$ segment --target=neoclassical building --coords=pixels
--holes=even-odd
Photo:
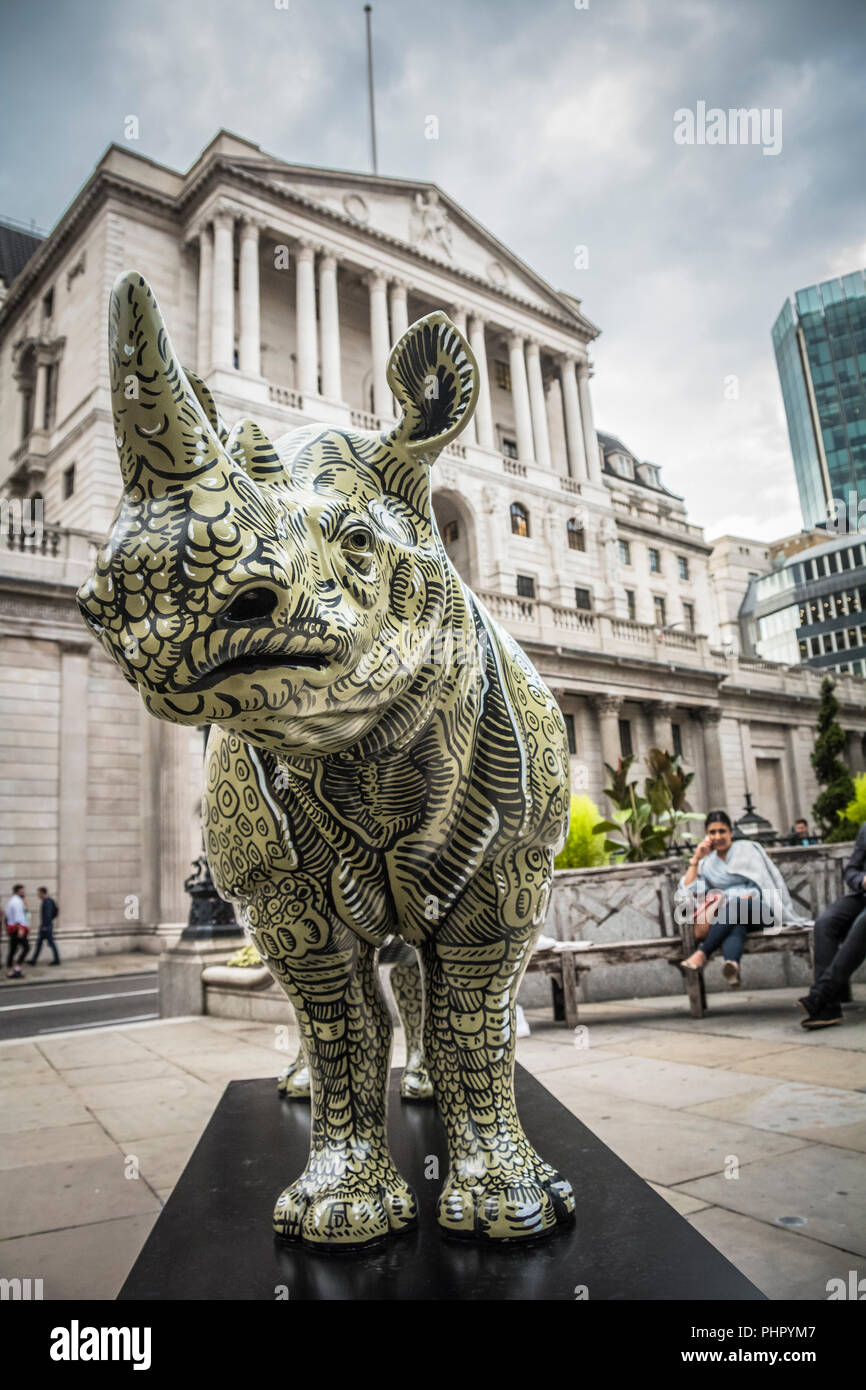
[[[188,909],[182,882],[200,848],[199,814],[202,736],[152,719],[85,631],[71,598],[120,496],[105,351],[108,296],[116,276],[132,266],[149,278],[183,362],[207,379],[227,424],[250,413],[273,438],[313,419],[366,429],[386,428],[394,411],[384,372],[390,346],[413,319],[443,307],[469,338],[482,373],[475,420],[433,467],[433,499],[440,532],[457,569],[524,646],[558,696],[570,732],[573,786],[601,802],[605,764],[657,744],[680,751],[695,775],[693,805],[726,805],[738,816],[750,789],[764,815],[783,829],[817,794],[809,762],[819,678],[814,671],[743,659],[724,637],[732,600],[729,572],[721,606],[708,543],[654,465],[594,426],[589,348],[598,331],[574,297],[555,290],[437,187],[416,181],[290,165],[222,131],[183,174],[117,146],[110,147],[75,200],[7,286],[0,307],[0,636],[3,790],[0,812],[0,894],[18,880],[56,890],[70,954],[134,944],[153,950],[177,934]],[[838,685],[855,771],[863,766],[864,682],[843,674]]]

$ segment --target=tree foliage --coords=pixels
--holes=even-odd
[[[608,838],[605,846],[609,853],[616,854],[627,862],[638,862],[670,854],[678,831],[684,823],[698,818],[687,809],[686,792],[695,774],[684,772],[680,756],[652,747],[646,757],[650,775],[644,781],[643,793],[639,790],[637,780],[628,780],[634,757],[620,758],[615,769],[604,764],[611,780],[604,793],[615,807],[612,818],[601,821],[595,828],[596,833],[604,831],[608,836],[618,833],[624,838],[617,840]]]
[[[845,747],[845,734],[837,718],[840,705],[834,694],[835,683],[828,675],[822,681],[814,747],[811,756],[811,762],[822,790],[812,808],[825,840],[831,842],[850,839],[856,834],[856,826],[846,816],[846,807],[855,797],[854,783],[847,766],[839,758]]]

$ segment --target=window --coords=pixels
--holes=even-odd
[[[529,515],[527,510],[520,502],[513,502],[510,507],[511,527],[512,533],[521,537],[528,538],[530,534],[529,527]]]
[[[682,580],[689,580],[689,562],[687,556],[678,556],[677,558],[679,578]]]
[[[682,733],[682,728],[681,724],[675,722],[671,724],[672,742],[674,755],[681,758],[683,756]]]
[[[73,495],[75,487],[75,464],[74,462],[64,469],[62,476],[62,494],[63,500],[67,500]]]
[[[648,551],[649,563],[649,568],[651,573],[661,573],[661,555],[658,549],[650,547]]]
[[[656,624],[663,629],[666,625],[666,603],[664,597],[654,596],[653,602],[654,604],[654,616]]]
[[[42,302],[42,309],[43,317],[47,319],[53,317],[54,297],[54,291],[52,287],[43,297]]]
[[[575,587],[575,599],[576,607],[581,610],[591,611],[592,607],[592,599],[590,590],[582,587]]]
[[[517,574],[517,593],[519,597],[530,599],[535,599],[535,582],[534,577]]]
[[[693,603],[684,601],[682,605],[684,625],[687,631],[692,634],[695,630],[695,606]]]
[[[46,368],[45,393],[43,419],[39,423],[42,429],[49,430],[53,427],[56,409],[58,373],[58,363],[49,363]]]
[[[624,565],[631,565],[631,560],[630,543],[626,540],[619,539],[618,544],[618,553],[620,563]]]
[[[509,363],[501,360],[494,360],[494,381],[496,386],[500,389],[511,392],[511,380]]]
[[[625,595],[627,604],[628,618],[633,621],[636,619],[636,599],[635,592],[631,590],[626,590]]]
[[[442,529],[442,536],[443,542],[447,545],[456,542],[459,538],[459,529],[457,519],[453,519],[446,522]]]
[[[585,551],[585,539],[582,522],[573,517],[568,520],[567,525],[568,545],[570,549],[580,551]]]
[[[625,719],[618,720],[620,742],[621,754],[623,758],[632,756],[633,750],[630,721]]]
[[[502,442],[502,452],[505,457],[518,459],[518,453],[516,441],[510,438],[503,437]]]
[[[566,727],[568,750],[571,755],[575,755],[577,751],[576,746],[575,726],[573,714],[564,714],[563,717]]]

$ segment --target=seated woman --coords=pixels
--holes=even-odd
[[[720,946],[724,957],[723,975],[733,989],[740,985],[740,961],[747,932],[788,923],[793,925],[806,921],[795,909],[781,874],[760,844],[749,840],[733,840],[731,820],[725,810],[711,811],[705,821],[705,838],[697,847],[677,890],[675,905],[680,912],[688,911],[696,927],[696,937],[704,936],[703,945],[680,964],[687,969],[701,969]]]

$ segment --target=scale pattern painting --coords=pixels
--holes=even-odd
[[[437,1208],[442,1229],[453,1236],[501,1241],[536,1238],[573,1219],[571,1185],[536,1153],[519,1124],[513,1089],[516,990],[547,911],[554,856],[564,841],[569,805],[566,734],[559,708],[525,655],[463,583],[444,551],[431,506],[431,464],[472,417],[479,371],[467,341],[442,312],[414,323],[391,351],[386,374],[402,416],[391,432],[363,432],[322,425],[294,430],[273,445],[250,419],[225,430],[206,385],[179,365],[149,284],[131,271],[117,281],[110,302],[109,347],[114,426],[124,490],[109,536],[77,598],[86,622],[155,717],[209,727],[204,810],[206,852],[219,894],[230,900],[297,1014],[312,1091],[311,1149],[307,1166],[276,1199],[276,1233],[324,1250],[363,1246],[414,1225],[417,1199],[392,1162],[385,1132],[392,1024],[378,982],[377,951],[391,935],[415,949],[421,980],[403,963],[399,987],[414,1019],[409,1075],[422,1090],[430,1080],[447,1133],[450,1163]]]

